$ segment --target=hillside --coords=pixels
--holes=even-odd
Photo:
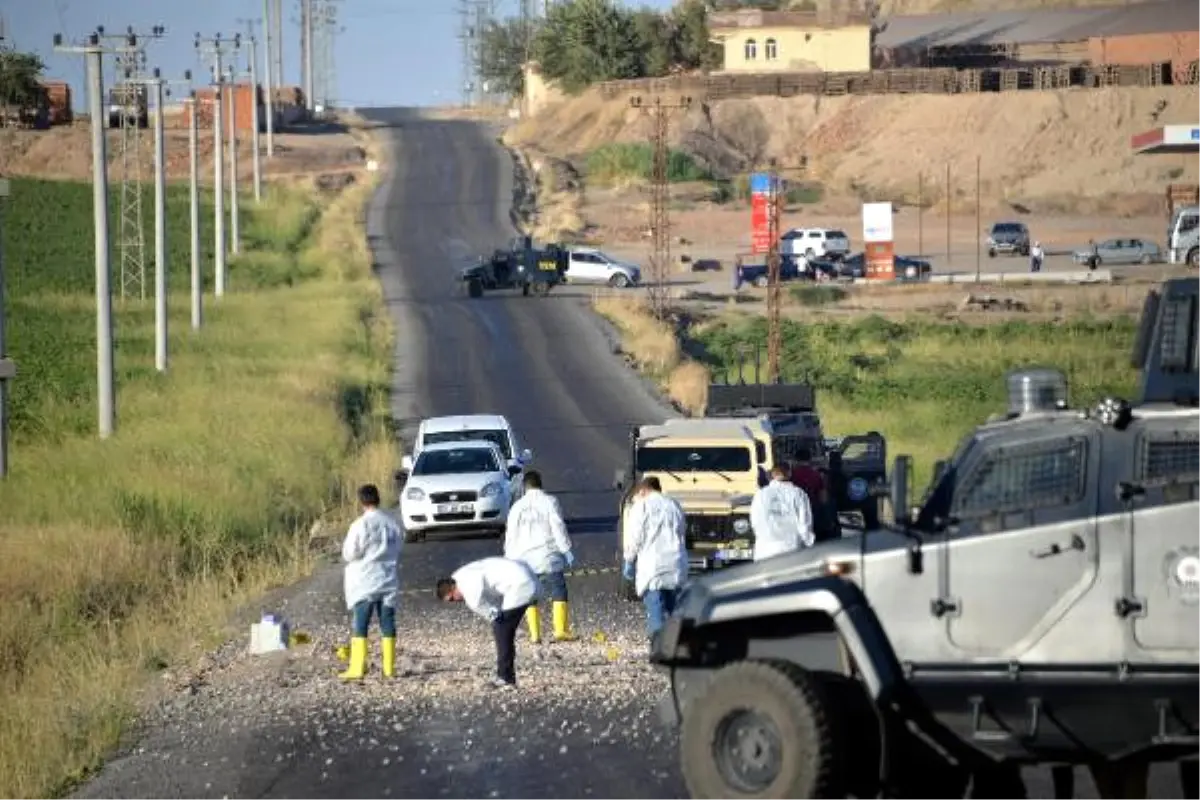
[[[699,107],[674,120],[671,145],[690,152],[718,174],[730,174],[771,158],[790,166],[806,154],[811,177],[825,184],[827,196],[915,202],[923,172],[925,200],[937,199],[949,163],[959,195],[974,197],[975,158],[979,157],[984,203],[1020,204],[1038,210],[1134,212],[1159,203],[1166,182],[1198,180],[1196,156],[1133,156],[1129,144],[1131,135],[1162,124],[1194,123],[1198,98],[1196,86],[944,96],[910,95],[733,99]],[[648,118],[630,107],[627,98],[605,99],[593,90],[549,107],[509,131],[505,141],[579,163],[581,156],[606,142],[646,141],[649,135]]]

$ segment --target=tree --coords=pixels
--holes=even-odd
[[[491,22],[481,33],[477,55],[476,69],[481,80],[487,82],[489,91],[506,94],[513,98],[521,96],[524,90],[524,66],[527,60],[527,40],[532,39],[533,27],[527,29],[520,19],[512,18],[499,22]]]
[[[633,14],[633,23],[639,43],[640,70],[641,76],[656,77],[667,75],[676,62],[673,32],[667,17],[651,9],[643,8]]]
[[[6,48],[0,48],[0,105],[24,107],[34,105],[41,90],[38,82],[44,69],[44,64],[36,54],[24,53]]]
[[[642,71],[640,42],[632,14],[606,0],[569,0],[551,6],[535,38],[533,51],[543,74],[569,92],[575,92],[597,81],[638,78]]]
[[[723,52],[721,46],[711,41],[707,21],[708,8],[703,0],[683,0],[670,11],[670,20],[673,36],[673,59],[676,64],[688,70],[702,70],[707,71],[720,68],[723,63]]]

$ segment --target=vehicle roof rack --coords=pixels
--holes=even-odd
[[[815,390],[810,384],[757,383],[753,384],[710,384],[705,409],[705,416],[749,417],[764,413],[802,413],[815,411]]]

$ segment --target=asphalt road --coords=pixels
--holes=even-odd
[[[646,664],[640,607],[615,599],[613,574],[593,572],[571,577],[572,607],[580,642],[535,647],[519,643],[517,692],[488,691],[493,653],[488,627],[463,608],[436,603],[429,592],[435,579],[472,560],[499,552],[495,539],[451,539],[406,546],[403,559],[399,641],[404,676],[389,682],[372,675],[359,686],[338,682],[332,648],[347,636],[339,567],[331,565],[306,582],[264,600],[260,607],[281,612],[315,642],[274,657],[247,657],[239,638],[187,673],[167,676],[173,688],[148,712],[135,741],[77,794],[82,797],[683,797],[673,736],[659,726],[652,713],[665,684]],[[615,553],[613,471],[624,463],[627,426],[661,419],[668,413],[616,357],[581,297],[566,291],[543,299],[498,294],[471,301],[458,293],[452,274],[472,253],[489,251],[512,234],[508,213],[513,180],[508,157],[487,130],[469,121],[421,120],[413,111],[367,110],[364,115],[386,125],[394,169],[370,208],[368,222],[378,272],[397,330],[394,411],[406,439],[423,416],[473,412],[501,412],[519,429],[569,520],[579,561],[589,567],[611,567]],[[1031,796],[1049,796],[1045,775],[1032,776]]]

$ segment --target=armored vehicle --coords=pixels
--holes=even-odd
[[[1058,797],[1072,797],[1074,766],[1088,766],[1102,797],[1146,797],[1149,764],[1178,761],[1185,796],[1196,797],[1200,661],[1200,414],[1198,406],[1197,278],[1170,280],[1148,298],[1134,350],[1141,394],[1133,403],[1111,396],[1087,411],[1068,408],[1065,378],[1050,369],[1011,372],[1008,414],[967,434],[951,458],[939,464],[919,506],[910,509],[907,486],[911,458],[897,457],[888,489],[895,523],[777,558],[695,578],[684,588],[677,610],[653,645],[652,658],[670,674],[670,692],[661,709],[680,728],[682,770],[692,797],[1025,796],[1020,766],[1048,765]]]
[[[482,258],[475,264],[462,270],[459,278],[471,298],[481,297],[485,291],[491,291],[519,288],[523,295],[536,294],[547,295],[552,288],[565,280],[569,254],[567,250],[553,243],[540,248],[535,247],[530,236],[513,238],[507,249],[497,249],[490,258]]]

